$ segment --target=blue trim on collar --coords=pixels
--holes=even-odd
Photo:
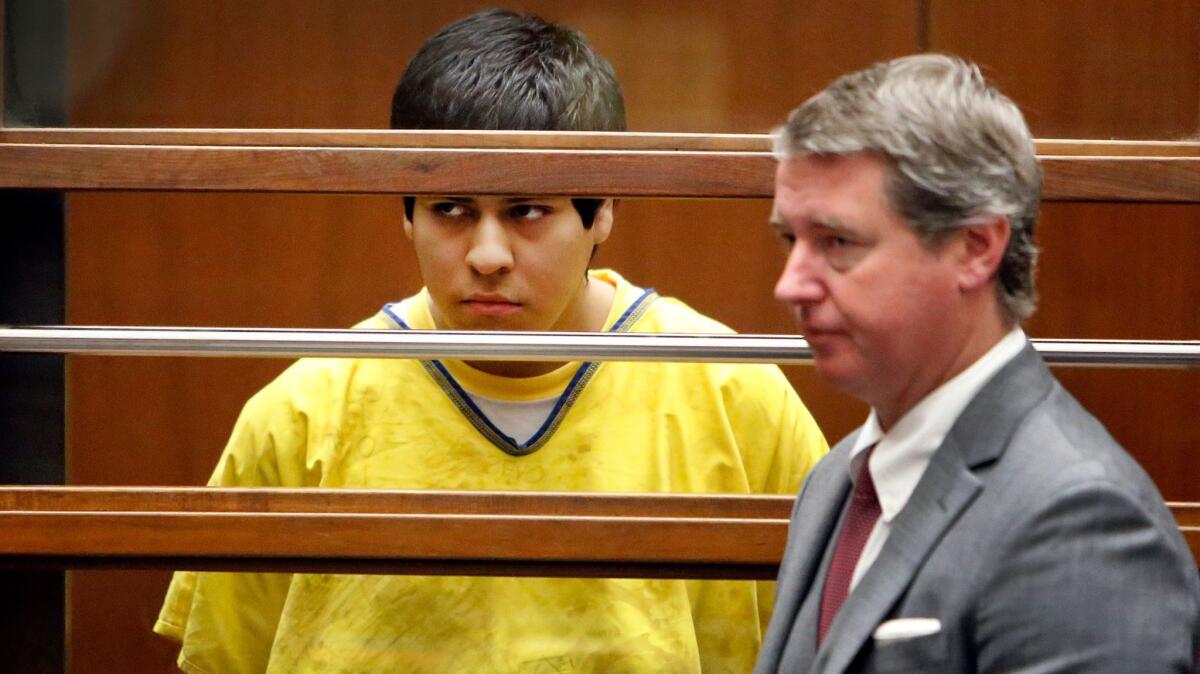
[[[506,441],[510,445],[517,448],[523,448],[521,444],[517,443],[515,439],[502,432],[475,403],[467,392],[454,378],[441,361],[426,361],[438,370],[446,385],[452,388],[458,399],[456,403],[460,401],[469,408],[470,412],[474,415],[499,437]]]
[[[524,449],[533,446],[539,442],[544,435],[548,435],[569,399],[573,399],[571,395],[585,375],[589,375],[588,369],[593,368],[594,363],[584,361],[576,371],[549,413],[541,426],[520,448]]]
[[[401,329],[408,330],[412,329],[399,315],[395,313],[394,309],[400,303],[387,303],[382,307],[382,311],[390,317]]]
[[[656,292],[652,287],[644,290],[642,294],[627,308],[607,332],[616,332],[623,328],[626,322],[634,312],[638,310],[645,301]]]
[[[545,444],[601,364],[589,361],[581,363],[557,400],[541,426],[525,443],[517,443],[515,439],[502,432],[475,403],[467,392],[454,378],[442,362],[437,360],[421,361],[425,368],[472,425],[487,439],[504,452],[514,456],[524,456],[532,453]],[[644,313],[655,293],[653,287],[645,290],[618,318],[607,332],[611,333],[626,330]],[[394,311],[399,303],[387,303],[381,310],[403,330],[413,329]]]

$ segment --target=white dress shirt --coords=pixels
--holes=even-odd
[[[875,485],[881,508],[881,515],[870,535],[857,562],[850,586],[851,591],[878,556],[890,532],[891,523],[904,507],[927,467],[930,460],[961,413],[987,381],[1025,347],[1027,340],[1024,331],[1017,326],[986,353],[966,369],[930,393],[900,419],[885,434],[879,424],[876,411],[872,409],[851,451],[850,474],[852,480],[856,478],[865,451],[874,444],[876,449],[870,454],[869,470]]]

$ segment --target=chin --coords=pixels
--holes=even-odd
[[[510,317],[475,317],[462,329],[473,331],[501,331],[514,332],[545,331],[550,328],[540,325],[532,325],[528,321],[514,320]]]
[[[863,368],[846,357],[842,353],[841,357],[815,355],[814,360],[815,368],[820,377],[824,379],[840,391],[858,397],[864,386]]]

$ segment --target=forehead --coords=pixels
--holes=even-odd
[[[799,225],[807,221],[833,219],[850,222],[860,221],[868,216],[873,217],[892,210],[886,198],[885,187],[889,167],[881,158],[870,154],[854,154],[842,156],[807,155],[781,160],[777,166],[775,181],[775,194],[772,218],[780,224]]]

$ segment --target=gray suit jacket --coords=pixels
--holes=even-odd
[[[1028,347],[993,377],[965,409],[934,456],[904,509],[897,516],[881,553],[846,600],[820,649],[815,648],[817,612],[832,540],[836,536],[849,489],[848,461],[855,434],[842,441],[810,474],[797,499],[778,581],[776,604],[755,671],[759,674],[774,672],[1189,672],[1200,613],[1200,580],[1195,563],[1157,489],[1142,470],[1091,416],[1057,383],[1032,347]],[[899,618],[932,618],[940,621],[940,632],[908,639],[876,643],[873,633],[883,622]]]

